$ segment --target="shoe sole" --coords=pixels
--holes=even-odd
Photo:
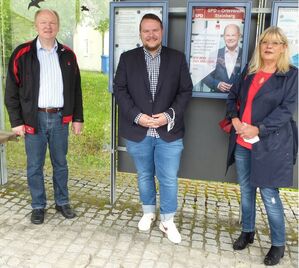
[[[284,256],[283,254],[280,259],[276,262],[275,263],[269,262],[268,262],[264,260],[264,265],[269,266],[274,266],[280,263],[280,261]]]
[[[253,244],[253,242],[248,242],[248,244],[243,248],[235,248],[233,245],[233,249],[238,251],[239,250],[243,250],[249,246],[249,244]]]
[[[31,220],[31,223],[37,225],[43,224],[45,222],[43,221],[37,221],[39,222],[35,221],[37,222]]]

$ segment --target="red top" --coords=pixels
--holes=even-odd
[[[248,95],[244,111],[241,121],[247,123],[247,124],[251,124],[252,110],[252,103],[255,96],[264,83],[269,79],[272,74],[273,73],[266,73],[262,71],[258,71],[255,75],[249,89],[248,94]],[[241,135],[237,135],[237,143],[242,146],[248,149],[252,149],[252,144],[249,143],[244,141],[240,136]]]

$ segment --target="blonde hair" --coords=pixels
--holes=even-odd
[[[249,63],[248,72],[250,74],[256,73],[262,66],[263,68],[264,63],[261,57],[260,48],[261,50],[261,43],[265,40],[275,40],[283,44],[285,48],[283,53],[279,56],[277,63],[277,71],[279,72],[286,73],[290,68],[290,58],[288,42],[286,35],[284,33],[281,28],[274,26],[270,26],[272,27],[267,28],[260,36],[258,40],[258,44],[255,49],[252,57]]]
[[[40,13],[46,11],[54,15],[57,19],[58,27],[60,24],[60,20],[59,15],[55,10],[49,9],[38,9],[40,10],[36,11],[34,18],[34,22],[36,23],[37,18]]]

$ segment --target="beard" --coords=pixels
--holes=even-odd
[[[155,45],[157,46],[152,47],[145,45],[144,46],[145,49],[150,52],[156,51],[161,45],[161,43],[159,44]]]

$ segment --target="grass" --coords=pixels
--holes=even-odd
[[[73,135],[70,130],[69,144],[68,161],[70,173],[78,174],[103,174],[108,175],[110,170],[109,165],[110,165],[109,160],[110,155],[107,149],[109,147],[110,139],[110,122],[111,96],[108,90],[108,76],[102,74],[98,72],[93,72],[81,71],[82,88],[84,111],[84,129],[82,135],[78,136]],[[26,158],[24,146],[24,140],[20,138],[19,142],[9,142],[7,145],[7,164],[9,168],[26,169]],[[48,156],[44,167],[48,169],[51,167]],[[6,128],[10,129],[7,114],[6,116]]]
[[[110,153],[108,149],[110,142],[110,125],[111,96],[108,90],[108,76],[102,74],[98,72],[93,72],[81,71],[82,88],[84,111],[84,129],[82,135],[78,136],[73,135],[70,130],[68,160],[69,168],[71,176],[88,176],[92,178],[108,178],[110,170]],[[26,170],[26,157],[24,147],[24,142],[21,138],[18,142],[9,142],[7,145],[7,162],[8,168],[12,169],[16,168]],[[118,180],[126,179],[129,176],[125,173],[118,173]],[[47,156],[45,167],[47,170],[51,170],[51,165]],[[6,127],[9,131],[10,126],[6,115]],[[298,189],[287,189],[285,190],[298,191]]]

